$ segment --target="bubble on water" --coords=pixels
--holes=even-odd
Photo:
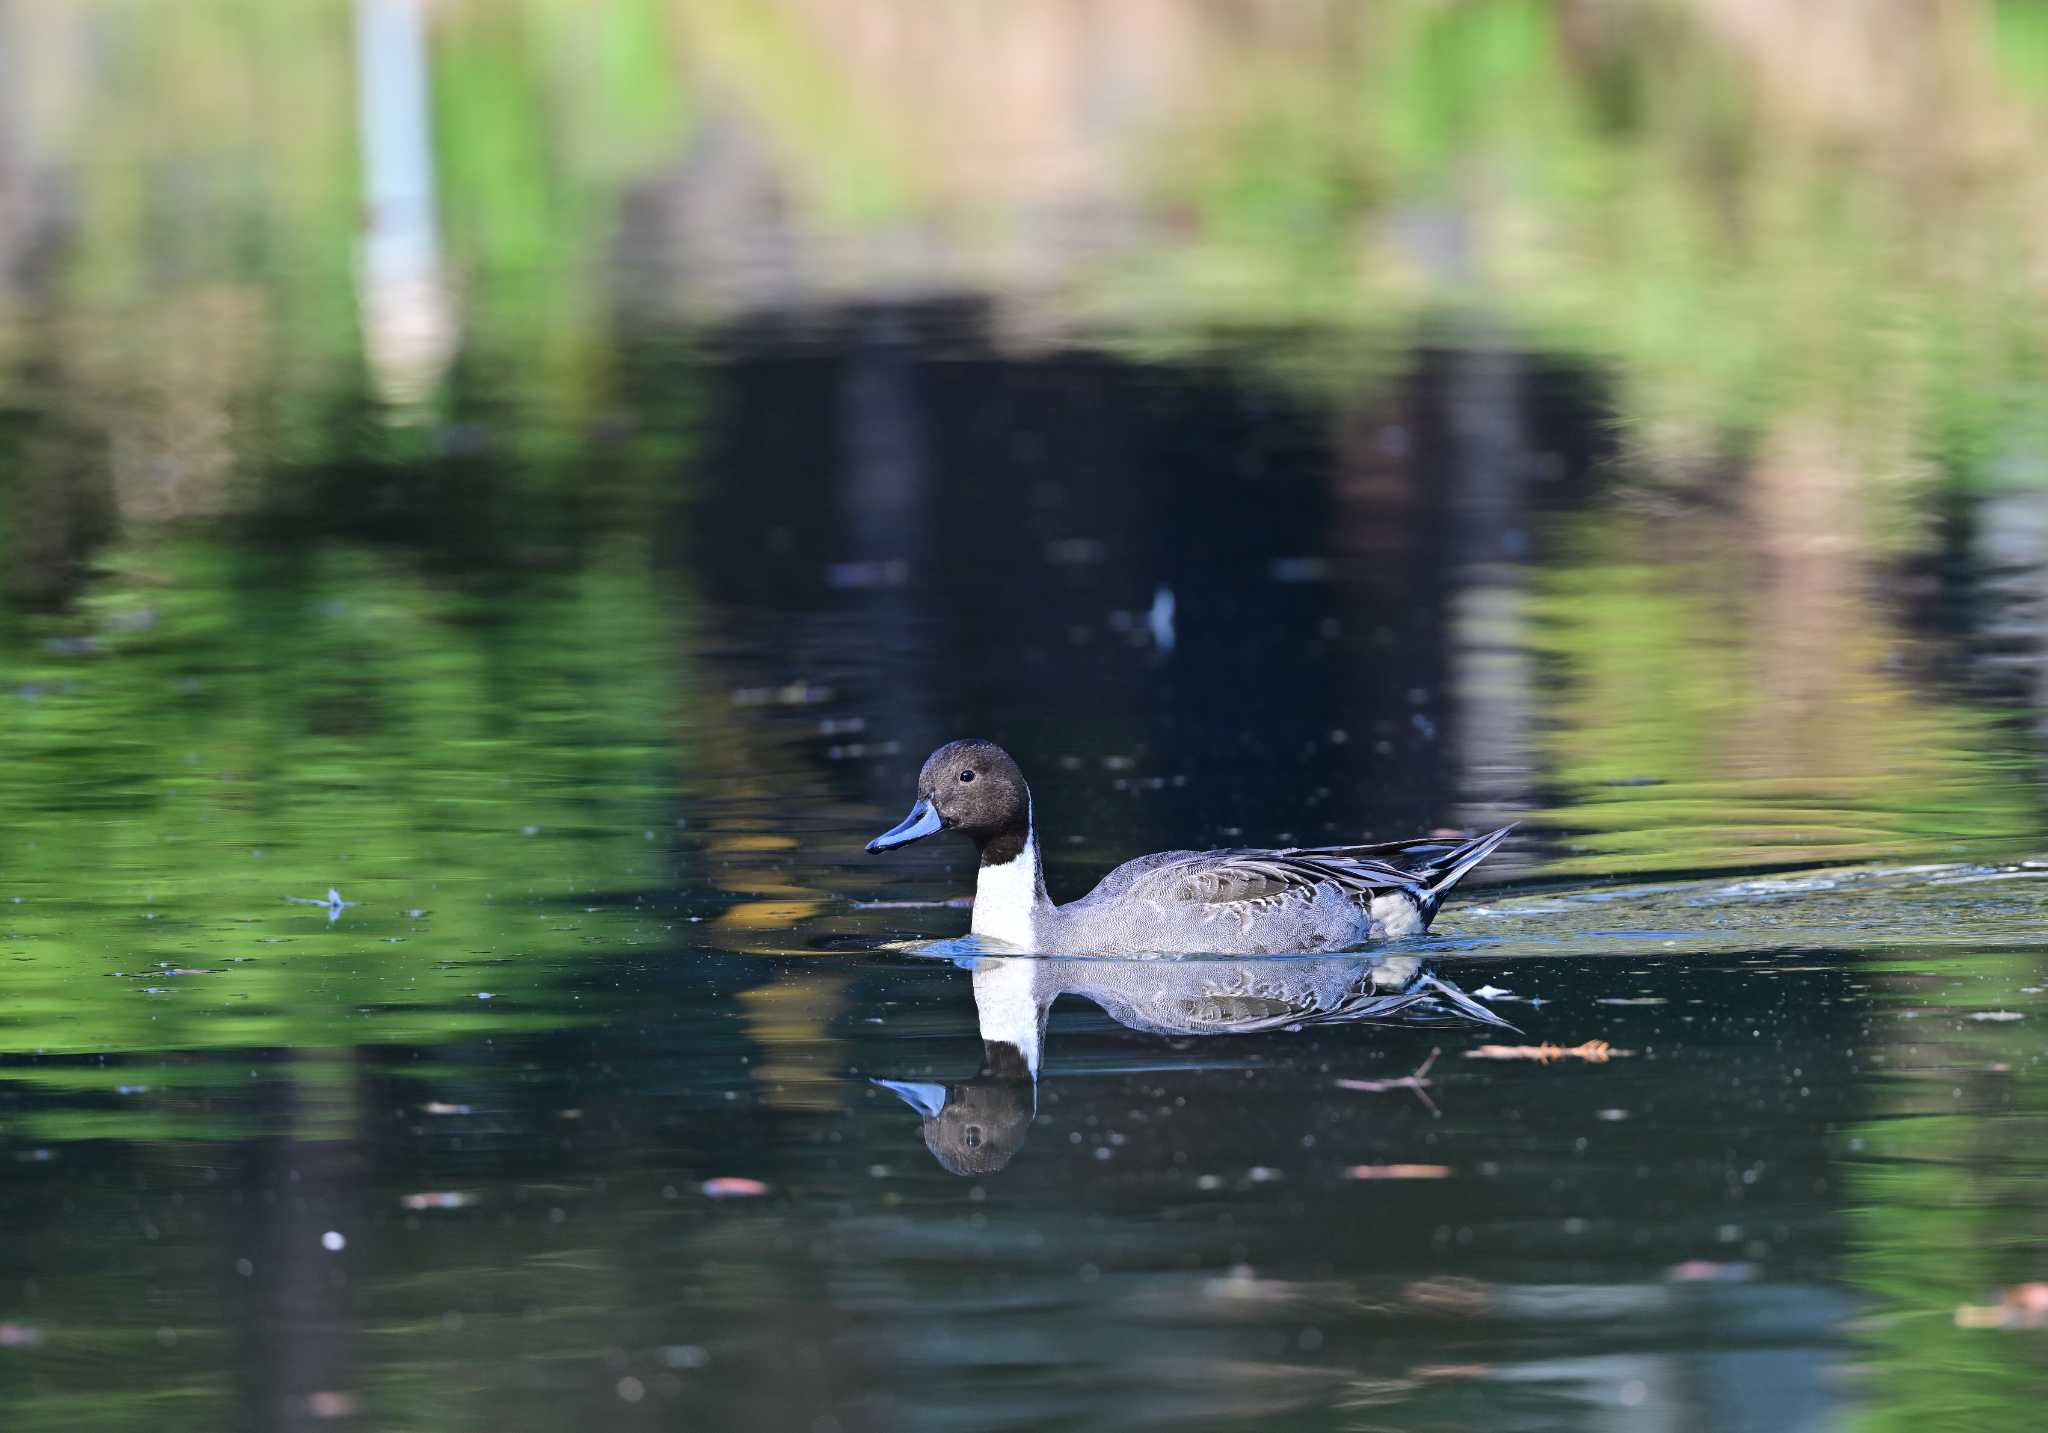
[[[323,1389],[306,1395],[306,1410],[311,1417],[326,1420],[352,1417],[360,1408],[360,1400],[350,1393]]]
[[[322,1247],[329,1252],[340,1252],[346,1248],[347,1242],[346,1237],[338,1231],[328,1230],[321,1237]]]

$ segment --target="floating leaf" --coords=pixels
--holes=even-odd
[[[1613,1058],[1629,1056],[1634,1051],[1614,1048],[1607,1041],[1591,1040],[1577,1046],[1567,1047],[1547,1043],[1539,1045],[1484,1045],[1464,1052],[1467,1058],[1507,1060],[1530,1060],[1545,1064],[1566,1059],[1577,1059],[1592,1063],[1603,1063]]]
[[[400,1202],[405,1209],[417,1211],[466,1208],[479,1202],[479,1196],[474,1193],[459,1191],[426,1191],[402,1196]]]
[[[1412,1163],[1393,1163],[1389,1164],[1352,1166],[1345,1171],[1345,1178],[1353,1180],[1389,1180],[1412,1179],[1431,1180],[1449,1178],[1453,1172],[1448,1165]]]
[[[1998,1304],[1985,1306],[1964,1305],[1957,1308],[1954,1317],[1955,1326],[1967,1328],[2034,1329],[2048,1327],[2048,1282],[2029,1282],[2004,1290]]]

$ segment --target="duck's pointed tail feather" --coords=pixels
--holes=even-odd
[[[1455,848],[1436,862],[1437,872],[1427,891],[1432,908],[1440,903],[1448,892],[1467,874],[1488,856],[1516,827],[1518,823],[1511,823]]]

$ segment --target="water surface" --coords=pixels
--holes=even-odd
[[[319,5],[269,18],[193,5],[0,6],[0,959],[0,1423],[10,1430],[1127,1429],[2033,1428],[2048,1366],[2033,1289],[2048,1277],[2042,753],[2047,555],[2032,175],[2048,121],[2024,6],[1948,7],[1869,48],[1753,7],[1348,6],[1024,8],[888,31],[834,7]],[[869,858],[931,746],[970,733],[1002,741],[1030,774],[1055,895],[1156,848],[1373,840],[1522,823],[1425,937],[1352,961],[993,962],[964,940],[971,853],[943,841]],[[1003,1048],[1018,987],[1053,1004],[1037,1059]],[[1306,981],[1331,995],[1331,1018],[1282,1019],[1272,992]]]

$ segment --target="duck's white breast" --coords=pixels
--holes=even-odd
[[[1028,949],[1034,947],[1034,915],[1039,885],[1038,854],[1034,835],[1016,858],[1004,864],[980,866],[971,921],[971,932]]]

